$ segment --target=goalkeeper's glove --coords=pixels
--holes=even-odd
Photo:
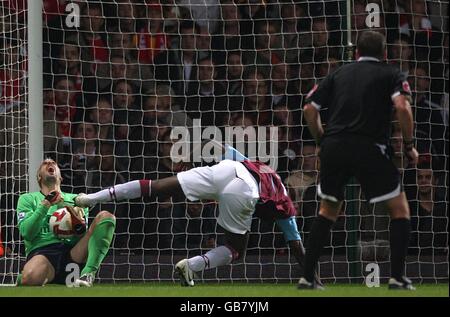
[[[77,235],[81,235],[85,233],[87,228],[86,222],[84,218],[84,213],[82,208],[75,206],[76,207],[70,206],[66,206],[66,208],[69,212],[71,215],[72,225],[73,229]]]
[[[49,194],[45,196],[45,200],[47,201],[52,205],[59,202],[61,199],[61,194],[57,191],[56,190],[49,193]]]

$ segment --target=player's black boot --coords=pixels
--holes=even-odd
[[[317,281],[312,282],[308,282],[303,276],[299,281],[297,285],[297,288],[300,289],[309,289],[320,290],[324,290],[324,287],[316,282]]]
[[[405,277],[403,277],[399,280],[395,278],[390,278],[388,283],[388,287],[389,289],[398,290],[396,289],[403,290],[416,290],[416,288],[412,285],[412,281],[409,279]]]

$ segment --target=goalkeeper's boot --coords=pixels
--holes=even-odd
[[[94,273],[85,273],[87,274],[83,274],[80,278],[75,281],[75,286],[78,287],[91,287],[93,286],[94,278]]]
[[[95,205],[91,200],[87,198],[87,194],[83,193],[79,193],[74,199],[74,202],[76,206],[84,208],[87,207],[93,207],[93,205]]]
[[[188,261],[187,259],[183,259],[176,264],[175,269],[175,270],[179,276],[180,280],[182,286],[194,286],[194,279],[193,281],[194,276],[194,272],[189,268]]]
[[[388,287],[389,289],[398,290],[396,289],[403,290],[416,290],[416,288],[412,285],[412,281],[409,279],[405,277],[402,277],[400,280],[395,278],[390,278],[388,283]]]
[[[309,282],[303,277],[301,277],[297,285],[297,288],[300,289],[307,289],[320,290],[324,290],[324,287],[316,282],[317,281]]]

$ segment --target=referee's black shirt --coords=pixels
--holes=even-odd
[[[388,144],[389,139],[393,108],[392,98],[400,94],[411,95],[406,75],[394,66],[383,63],[372,57],[360,57],[358,61],[341,67],[326,77],[320,84],[315,86],[309,93],[306,101],[317,109],[328,108],[328,120],[326,124],[324,136],[356,134],[361,136],[365,136],[377,143]]]

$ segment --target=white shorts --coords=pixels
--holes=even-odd
[[[245,167],[241,163],[229,160],[223,160],[216,165],[209,167],[201,167],[178,173],[177,178],[186,197],[191,201],[206,200],[216,200],[219,204],[219,209],[218,224],[225,229],[230,232],[238,234],[244,234],[250,230],[252,219],[256,204],[259,198],[259,186],[255,179]]]

